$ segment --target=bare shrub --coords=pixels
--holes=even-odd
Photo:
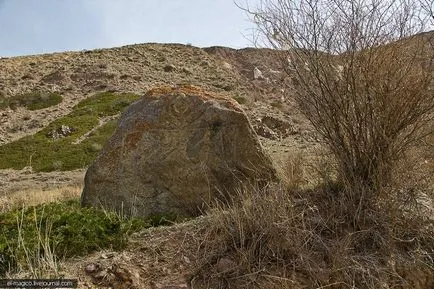
[[[339,288],[434,288],[433,224],[432,217],[422,210],[424,202],[432,205],[432,181],[423,165],[425,160],[414,145],[424,139],[432,140],[434,108],[434,65],[433,33],[419,34],[433,26],[433,19],[421,1],[387,0],[382,1],[320,0],[263,0],[257,10],[245,8],[257,25],[259,33],[268,44],[280,50],[288,75],[292,79],[300,109],[312,123],[325,141],[333,157],[326,161],[316,172],[320,179],[318,187],[302,189],[294,185],[291,190],[270,186],[263,190],[249,190],[241,192],[229,206],[220,205],[213,211],[198,252],[203,256],[194,277],[207,280],[211,288]]]
[[[421,0],[422,5],[422,9],[433,19],[434,19],[434,1],[432,0]]]
[[[331,1],[319,0],[290,1],[285,0],[263,0],[258,9],[247,9],[265,43],[282,51],[282,61],[286,62],[287,72],[296,87],[296,96],[300,109],[321,135],[336,158],[338,165],[339,183],[343,188],[338,192],[343,205],[341,211],[356,223],[363,221],[365,210],[370,210],[385,188],[389,187],[394,165],[402,156],[422,135],[428,123],[432,127],[434,112],[433,76],[434,64],[433,33],[417,34],[433,27],[434,20],[429,15],[428,5],[416,0],[371,0],[367,1],[335,0]]]

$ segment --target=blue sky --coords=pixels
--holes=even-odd
[[[249,21],[245,13],[235,6],[232,0],[0,0],[0,56],[4,57],[66,51],[119,46],[138,43],[153,42],[190,44],[202,47],[217,45],[227,46],[237,48],[252,46],[251,37],[253,25]],[[250,0],[251,5],[256,0]]]

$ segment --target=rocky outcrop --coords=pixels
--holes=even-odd
[[[72,134],[77,129],[64,125],[62,125],[56,129],[49,131],[46,135],[46,136],[55,140],[61,138],[66,137]]]
[[[298,133],[298,129],[291,123],[285,120],[280,119],[272,116],[266,116],[258,120],[254,126],[255,132],[259,135],[266,138],[276,140],[288,137],[289,135],[293,135]]]
[[[165,87],[151,90],[140,100],[130,106],[122,115],[117,130],[86,173],[84,189],[82,195],[82,205],[101,206],[121,211],[125,214],[147,217],[162,215],[194,216],[200,214],[205,204],[215,199],[228,200],[229,196],[244,186],[270,181],[275,178],[275,172],[271,160],[264,152],[245,114],[236,102],[226,97],[210,94],[195,86],[174,87]]]

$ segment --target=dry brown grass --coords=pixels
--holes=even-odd
[[[339,187],[325,186],[311,190],[290,192],[279,186],[270,186],[264,189],[240,192],[231,207],[219,205],[211,213],[210,224],[206,229],[198,254],[202,256],[193,279],[201,280],[211,288],[432,288],[434,281],[432,273],[434,269],[433,257],[434,239],[432,235],[433,222],[425,218],[402,214],[397,218],[391,218],[388,208],[369,212],[362,227],[356,227],[338,213],[337,209],[340,205],[334,191]]]
[[[287,189],[293,189],[298,188],[302,186],[308,185],[308,179],[306,170],[307,170],[309,161],[301,150],[294,150],[292,153],[281,159],[277,160],[275,164],[277,168],[280,178],[282,182]]]
[[[46,190],[41,189],[29,190],[24,190],[15,192],[11,194],[4,196],[0,196],[0,213],[4,212],[9,211],[15,208],[28,207],[51,202],[56,202],[75,199],[79,198],[83,187],[77,186],[65,186],[63,187],[54,188]]]

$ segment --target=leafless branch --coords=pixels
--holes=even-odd
[[[287,62],[286,71],[293,80],[297,93],[296,98],[302,111],[324,138],[339,162],[341,180],[345,188],[343,197],[354,204],[350,211],[360,214],[375,198],[380,189],[389,183],[391,167],[395,160],[419,138],[434,114],[433,75],[434,48],[432,44],[433,34],[421,33],[432,29],[434,22],[432,16],[433,0],[301,0],[297,1],[283,0],[262,0],[256,10],[246,6],[242,8],[250,15],[265,43],[282,52],[282,61]]]

